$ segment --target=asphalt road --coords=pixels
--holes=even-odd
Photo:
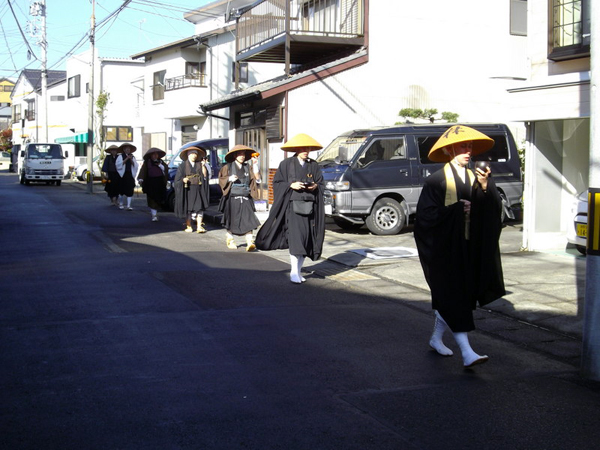
[[[388,296],[313,274],[303,286],[289,283],[287,263],[280,253],[226,250],[224,231],[213,224],[205,235],[183,233],[180,221],[169,213],[153,224],[140,198],[134,201],[134,212],[116,210],[101,193],[91,194],[67,181],[61,186],[19,185],[14,174],[0,172],[0,368],[0,449],[530,449],[597,448],[599,438],[600,384],[580,379],[576,366],[487,333],[472,332],[471,341],[476,350],[490,355],[490,363],[466,371],[459,356],[444,358],[427,349],[432,323],[431,314],[396,296]]]

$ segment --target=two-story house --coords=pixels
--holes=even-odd
[[[119,145],[125,142],[132,142],[137,148],[142,148],[142,129],[134,115],[134,108],[137,98],[137,90],[131,81],[142,73],[143,62],[117,58],[103,58],[96,55],[94,62],[94,88],[93,92],[94,100],[93,111],[94,156],[98,155],[101,147],[106,147],[113,144]],[[61,122],[60,134],[52,141],[65,145],[69,145],[73,154],[73,166],[87,162],[88,132],[90,113],[90,101],[89,90],[91,75],[91,49],[68,58],[66,66],[66,100],[63,105],[67,113],[55,118]],[[101,118],[98,114],[96,102],[100,94],[108,94],[108,102]],[[141,151],[135,155],[141,159]]]
[[[11,97],[12,103],[12,117],[13,143],[23,145],[29,142],[42,142],[47,139],[51,142],[60,127],[61,115],[46,113],[53,108],[53,103],[64,101],[63,91],[66,79],[66,71],[47,71],[47,109],[42,94],[42,78],[41,70],[26,69],[21,72],[13,89]],[[46,121],[48,134],[46,137]]]
[[[526,84],[510,91],[514,119],[523,121],[527,127],[524,202],[524,238],[523,247],[532,250],[565,248],[567,227],[574,227],[570,209],[576,195],[589,187],[590,105],[590,0],[528,0],[528,55],[530,66]]]
[[[402,119],[397,115],[401,108],[430,108],[458,113],[461,121],[511,122],[508,88],[519,87],[526,75],[525,2],[517,0],[511,2],[466,0],[458,4],[444,1],[420,2],[386,2],[366,0],[260,0],[234,12],[237,41],[235,57],[238,64],[246,62],[279,64],[280,76],[258,84],[238,87],[236,91],[199,105],[203,111],[224,114],[228,109],[230,118],[230,140],[258,148],[272,172],[285,155],[280,149],[281,142],[300,132],[309,134],[325,145],[341,133],[356,128],[390,126]],[[513,124],[518,138],[522,124]]]
[[[236,37],[234,23],[225,23],[228,12],[249,4],[248,0],[214,1],[185,14],[183,18],[195,24],[195,35],[188,38],[132,55],[132,59],[144,60],[144,74],[132,82],[139,89],[136,110],[139,114],[139,122],[143,123],[145,139],[153,145],[165,149],[168,154],[174,153],[184,144],[196,140],[227,137],[229,132],[229,117],[227,113],[219,114],[202,111],[198,105],[229,94],[237,83],[244,86],[272,77],[278,69],[274,64],[259,64],[249,67],[249,63],[235,64]]]

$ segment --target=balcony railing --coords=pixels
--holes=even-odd
[[[165,79],[165,91],[169,91],[179,89],[190,87],[206,87],[206,74],[200,73],[202,74],[191,74],[174,77]]]
[[[263,46],[267,46],[269,42],[285,36],[288,28],[291,40],[307,42],[319,43],[336,41],[340,43],[345,39],[349,40],[363,37],[364,31],[364,0],[263,0],[256,2],[247,9],[242,11],[237,23],[238,53],[239,59],[244,59],[244,53],[256,53],[255,48]]]

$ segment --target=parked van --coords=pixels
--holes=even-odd
[[[340,135],[316,158],[322,169],[326,184],[325,197],[325,213],[334,220],[337,225],[345,229],[359,228],[365,224],[372,233],[379,235],[397,234],[408,224],[410,216],[415,214],[417,204],[425,178],[442,167],[444,163],[432,163],[427,156],[430,149],[442,134],[454,124],[408,124],[385,128],[354,130]],[[512,207],[520,207],[523,188],[519,155],[512,134],[505,124],[465,124],[494,139],[495,146],[483,154],[472,158],[472,162],[480,160],[490,161],[491,171],[503,202],[503,217],[516,218]]]
[[[48,143],[29,143],[21,153],[22,161],[20,161],[19,174],[20,184],[28,184],[31,182],[46,182],[46,184],[54,183],[58,186],[60,186],[65,174],[64,167],[64,159],[68,156],[68,152],[64,153],[60,144]]]
[[[170,160],[168,165],[169,169],[169,180],[165,208],[169,210],[174,210],[175,193],[173,183],[178,168],[182,161],[180,157],[181,151],[190,147],[198,147],[204,149],[207,153],[208,162],[211,166],[210,187],[210,203],[219,201],[222,195],[222,191],[218,182],[218,175],[221,168],[225,163],[224,158],[228,151],[229,140],[226,138],[219,138],[217,139],[208,139],[190,142],[182,146],[174,156]]]

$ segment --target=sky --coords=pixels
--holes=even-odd
[[[31,35],[31,25],[41,21],[30,15],[30,4],[37,2],[46,2],[47,62],[47,70],[65,70],[69,53],[78,54],[91,48],[89,33],[91,28],[92,0],[5,0],[0,5],[0,78],[9,78],[15,82],[23,69],[41,69],[42,51],[37,38]],[[121,8],[125,0],[95,0],[95,11],[96,33],[95,45],[98,56],[108,58],[126,58],[134,54],[194,35],[194,25],[183,19],[184,13],[212,2],[214,0],[132,0],[114,17],[108,18]],[[29,49],[35,56],[28,60]]]

